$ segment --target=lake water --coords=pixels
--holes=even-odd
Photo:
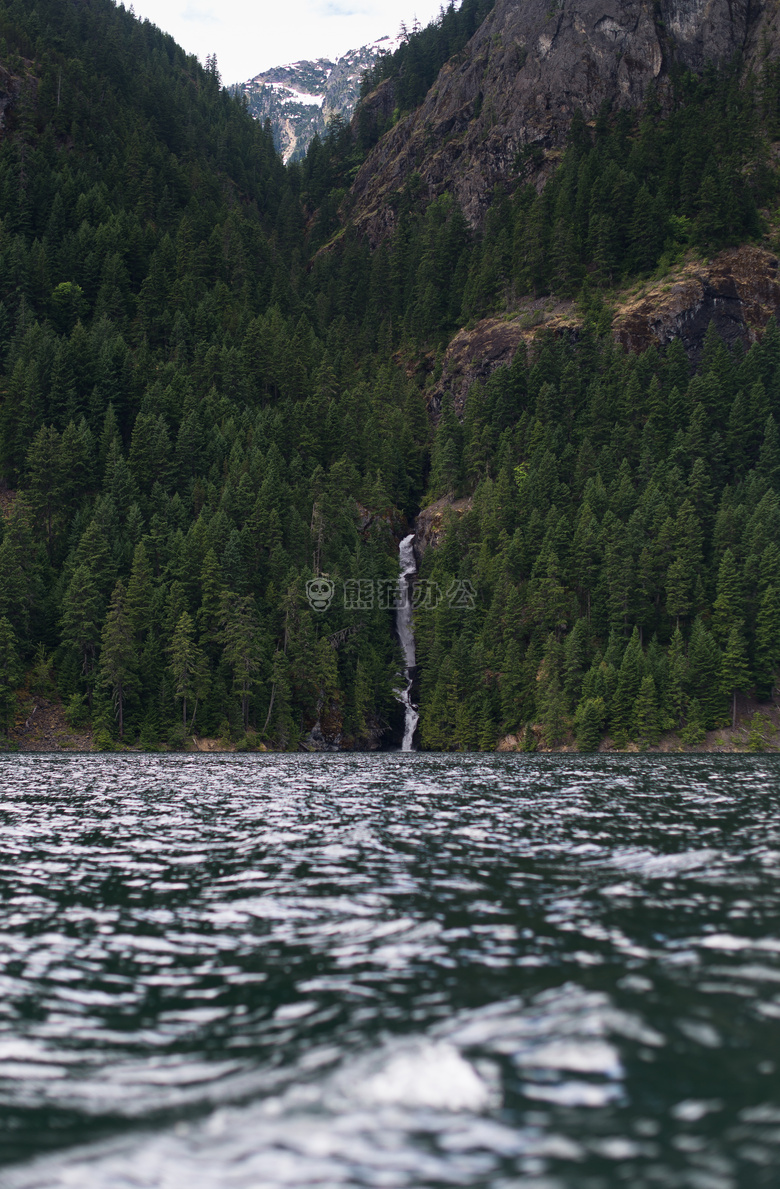
[[[620,757],[450,756],[393,753],[379,756],[0,756],[0,1184],[5,1189],[368,1187],[488,1186],[492,1189],[777,1187],[780,1172],[780,758],[739,756]]]

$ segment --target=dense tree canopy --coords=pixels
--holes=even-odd
[[[350,746],[366,746],[396,721],[399,650],[387,608],[341,595],[397,575],[397,542],[426,498],[470,495],[471,509],[426,556],[424,574],[447,590],[455,577],[474,582],[476,607],[459,615],[448,605],[417,610],[424,746],[493,747],[500,732],[540,720],[552,744],[571,726],[583,747],[594,746],[603,731],[650,742],[670,724],[695,733],[728,717],[741,690],[770,691],[779,665],[780,336],[773,324],[749,352],[728,351],[712,331],[695,377],[680,345],[631,357],[612,344],[600,292],[694,248],[709,250],[762,233],[760,208],[777,190],[766,138],[777,122],[780,85],[770,69],[758,89],[732,69],[678,78],[671,111],[602,112],[593,128],[576,119],[561,164],[541,195],[526,184],[523,157],[476,235],[450,196],[429,203],[414,175],[395,197],[397,234],[373,252],[344,219],[349,178],[370,147],[359,128],[335,125],[300,164],[283,167],[266,130],[221,88],[213,59],[205,70],[159,30],[107,0],[0,0],[0,58],[9,102],[0,149],[0,488],[8,494],[0,524],[0,730],[8,730],[25,673],[49,664],[73,724],[90,721],[101,739],[179,746],[193,729],[294,748],[318,719]],[[544,338],[470,394],[462,421],[446,403],[433,431],[422,367],[464,321],[545,291],[579,296],[587,324],[573,340]],[[393,77],[402,108],[415,105],[444,60],[470,36],[489,6],[468,0],[407,40],[370,82]],[[325,613],[305,598],[306,583],[322,576],[338,593]]]

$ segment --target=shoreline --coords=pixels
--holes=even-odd
[[[708,731],[700,742],[689,744],[683,742],[680,731],[663,733],[655,743],[643,745],[630,740],[624,747],[617,747],[608,733],[601,739],[598,749],[590,752],[578,750],[571,733],[552,748],[543,743],[543,724],[533,724],[530,730],[532,748],[527,747],[528,734],[523,731],[505,734],[490,751],[461,752],[456,750],[424,753],[434,755],[521,753],[542,755],[711,754],[780,754],[780,706],[744,698],[735,728],[728,726]],[[163,743],[153,749],[114,741],[112,747],[95,746],[97,732],[87,728],[71,729],[65,720],[64,707],[58,700],[28,695],[34,705],[24,704],[9,734],[5,754],[59,753],[64,754],[302,754],[380,754],[386,749],[335,748],[320,752],[301,745],[296,752],[279,751],[261,742],[251,743],[194,734],[187,738],[184,748],[172,748]],[[753,744],[760,738],[761,746],[751,746],[751,734]],[[397,749],[387,748],[389,754]]]

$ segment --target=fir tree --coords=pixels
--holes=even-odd
[[[252,688],[258,683],[261,657],[258,635],[258,626],[253,600],[248,596],[241,597],[232,592],[225,592],[222,597],[221,608],[221,624],[224,655],[233,672],[233,684],[241,698],[241,715],[245,732],[248,727],[249,703]]]
[[[777,587],[768,584],[762,598],[756,623],[755,662],[755,674],[757,683],[762,694],[767,697],[772,697],[775,684],[780,667],[780,594]]]
[[[618,674],[617,686],[611,711],[611,727],[616,740],[625,741],[633,732],[635,718],[634,711],[635,703],[639,695],[644,675],[644,659],[637,629],[635,628],[624,654]]]
[[[597,751],[607,714],[606,705],[602,697],[582,699],[577,707],[575,718],[575,727],[577,746],[580,751],[589,752]]]
[[[178,620],[167,650],[170,658],[169,669],[172,678],[174,695],[182,703],[182,727],[185,735],[191,731],[196,718],[198,699],[205,695],[206,667],[204,654],[194,639],[194,626],[192,618],[188,612],[184,610]],[[196,702],[188,729],[188,700]]]
[[[15,690],[21,678],[22,672],[16,637],[11,624],[7,618],[0,616],[0,732],[6,732],[12,723],[16,706]]]
[[[126,588],[120,579],[113,590],[101,637],[100,684],[110,689],[118,724],[119,740],[124,738],[124,710],[127,697],[138,686],[137,671],[137,655],[132,626],[126,607]]]
[[[720,673],[721,683],[724,694],[731,697],[732,707],[732,727],[736,726],[737,693],[745,691],[749,685],[751,676],[748,661],[746,646],[739,625],[734,625],[730,630],[721,661]]]

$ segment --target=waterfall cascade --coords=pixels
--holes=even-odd
[[[414,534],[410,534],[401,541],[399,548],[401,597],[396,612],[396,626],[404,657],[405,670],[403,675],[404,685],[398,692],[399,701],[405,706],[405,721],[402,751],[412,751],[413,736],[420,716],[412,702],[411,692],[416,661],[412,619],[411,579],[416,573],[416,562],[413,549]]]

